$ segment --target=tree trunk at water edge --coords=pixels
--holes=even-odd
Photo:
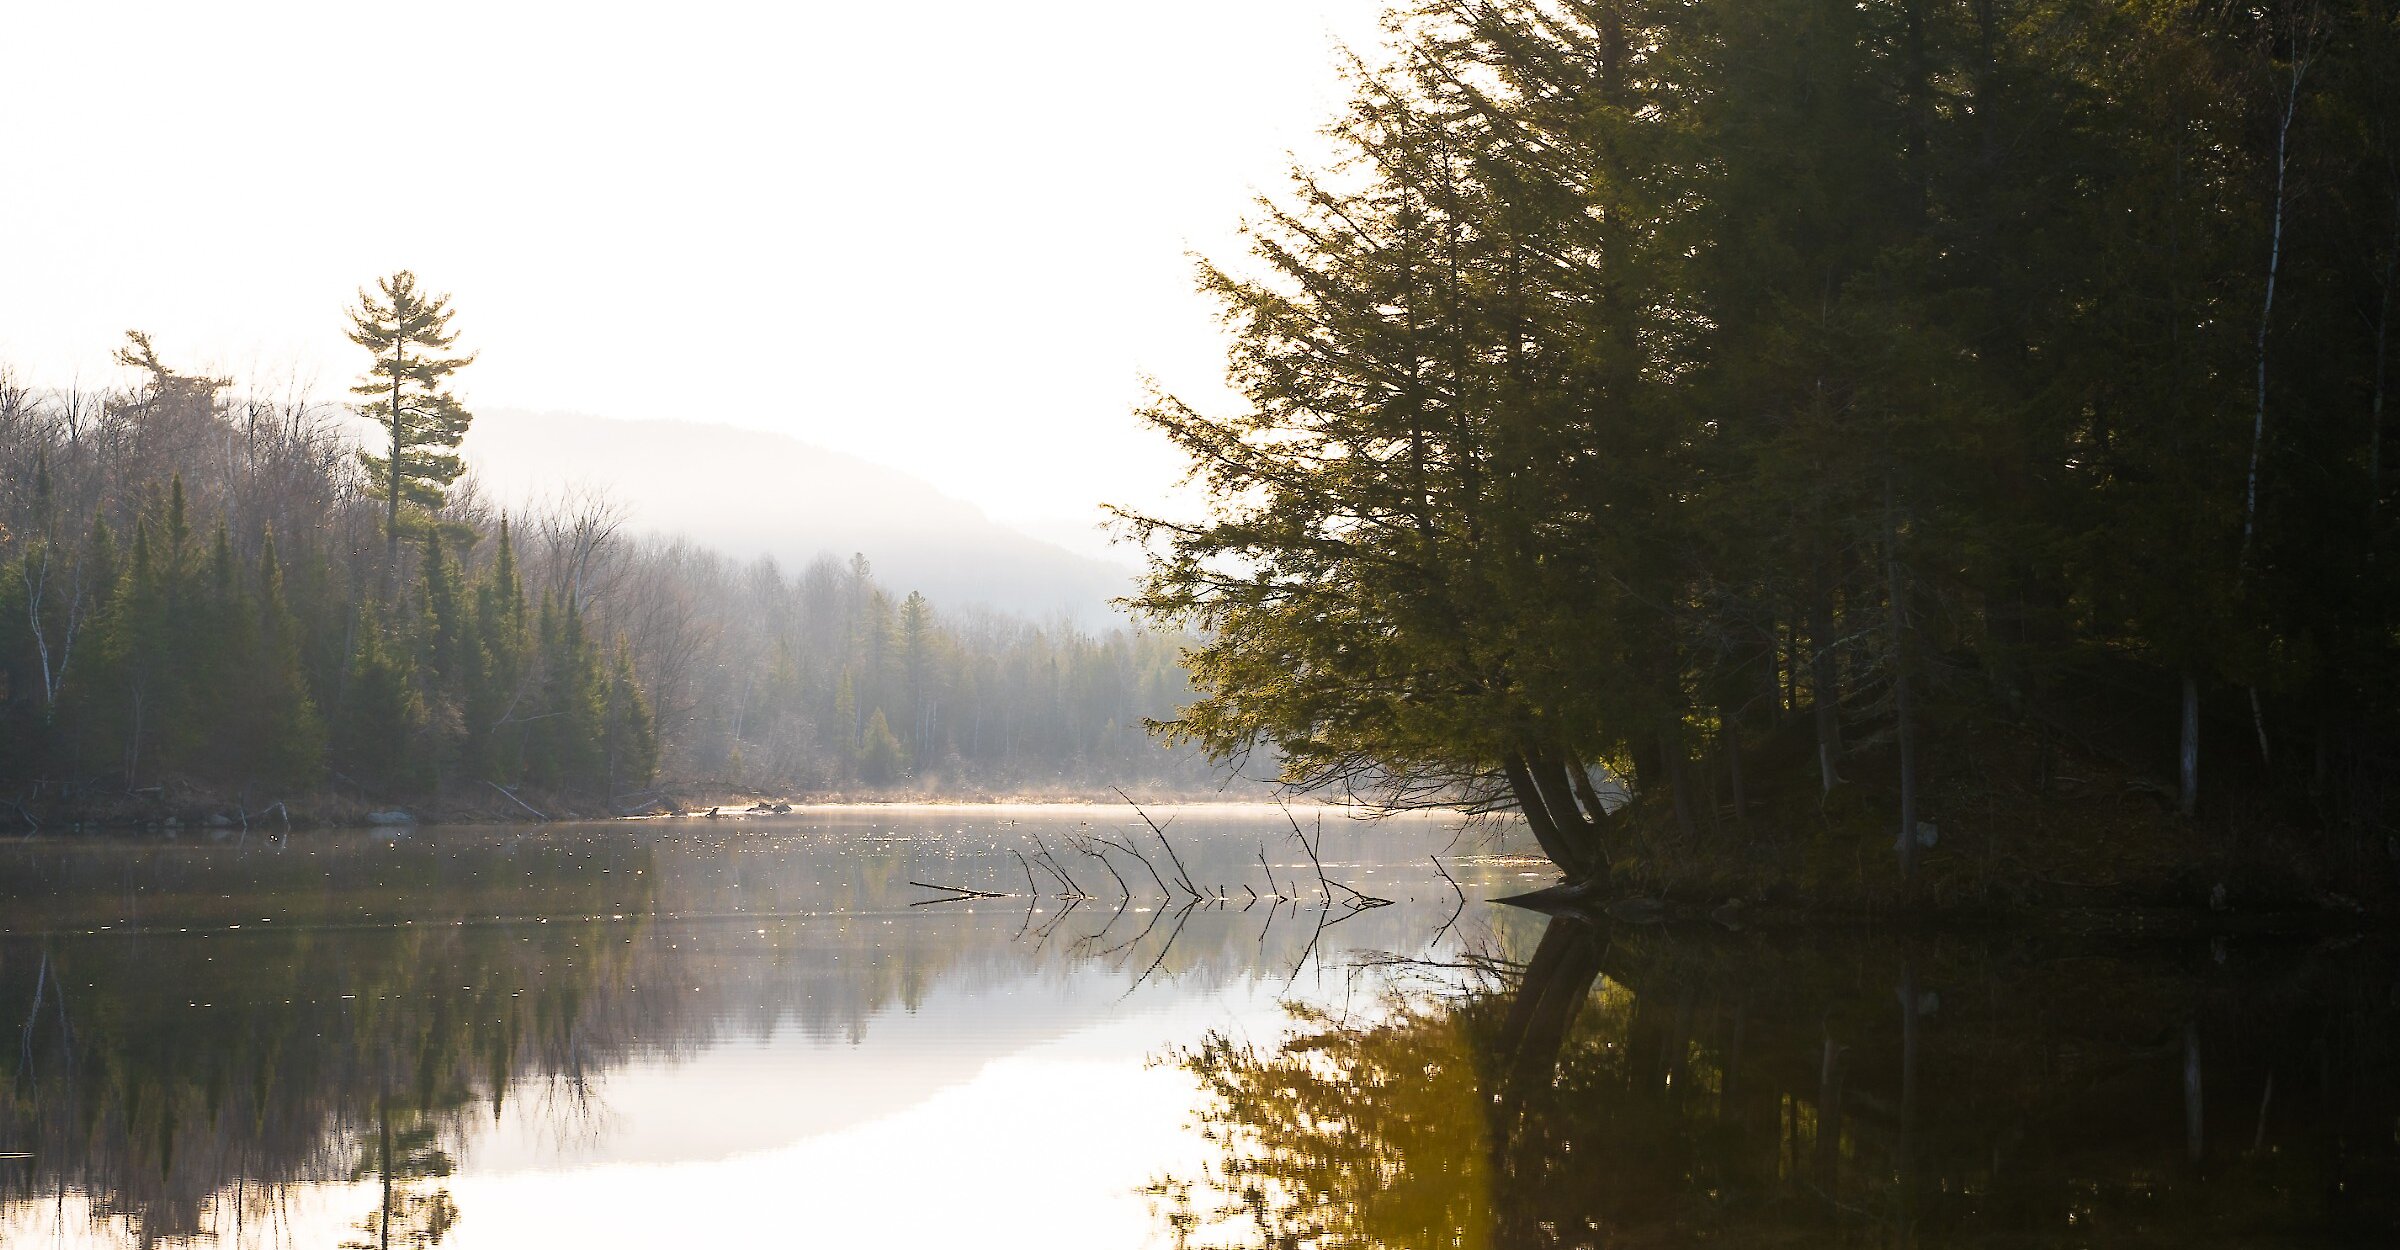
[[[1606,881],[1605,864],[1586,854],[1573,835],[1555,817],[1525,757],[1512,756],[1502,762],[1503,772],[1509,783],[1512,795],[1545,855],[1575,882]]]

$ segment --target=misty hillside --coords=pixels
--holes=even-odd
[[[793,571],[820,555],[866,554],[884,585],[923,592],[944,604],[973,604],[1040,617],[1063,612],[1086,626],[1111,619],[1108,601],[1130,588],[1131,569],[1084,557],[994,522],[977,508],[902,472],[775,433],[684,421],[628,420],[498,409],[480,412],[462,452],[492,498],[509,507],[556,492],[562,483],[598,485],[630,506],[635,530],[683,536],[744,559],[766,554]]]

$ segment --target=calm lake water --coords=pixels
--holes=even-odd
[[[2040,934],[1929,938],[1553,920],[1487,901],[1547,880],[1510,842],[1434,820],[1308,823],[1329,877],[1390,906],[1325,887],[1281,814],[1242,809],[1173,810],[1171,859],[1139,822],[1117,809],[891,807],[724,821],[0,844],[0,1166],[0,1246],[1309,1246],[2209,1246],[2390,1244],[2400,1209],[2400,961],[2387,941],[2208,940],[2098,945]],[[1175,899],[1124,849],[1105,866],[1069,845],[1100,836],[1143,849]],[[1010,895],[940,902],[919,881]],[[1187,907],[1179,878],[1227,898]]]

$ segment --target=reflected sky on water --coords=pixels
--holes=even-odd
[[[1393,897],[1396,907],[1327,909],[1307,856],[1280,813],[1159,812],[1182,866],[1124,809],[884,809],[703,822],[15,844],[0,852],[0,1016],[24,1029],[0,1109],[0,1149],[33,1157],[0,1162],[0,1242],[76,1245],[206,1240],[231,1246],[381,1244],[386,1172],[394,1174],[390,1243],[501,1247],[595,1239],[620,1244],[756,1244],[761,1237],[945,1244],[969,1228],[981,1244],[1143,1244],[1163,1237],[1144,1188],[1170,1168],[1197,1164],[1193,1079],[1159,1057],[1216,1029],[1276,1035],[1286,997],[1336,1002],[1359,993],[1358,951],[1422,948],[1458,902],[1426,856],[1457,841],[1447,822],[1325,823],[1321,854],[1344,883]],[[1151,864],[1114,849],[1108,868],[1066,846],[1088,834],[1140,847]],[[1523,865],[1454,864],[1478,886],[1519,878]],[[944,904],[911,880],[1011,894]],[[1187,907],[1180,877],[1228,900]],[[1094,898],[1076,903],[1048,864]]]
[[[1556,920],[1486,901],[1545,879],[1505,841],[1434,820],[1315,823],[1330,890],[1279,812],[1175,811],[1171,854],[1120,808],[825,810],[735,821],[8,844],[0,852],[0,1022],[0,1245],[450,1246],[827,1244],[1112,1246],[2127,1245],[2374,1245],[2392,1230],[2400,1104],[2393,953],[2381,939],[2073,940],[2037,932],[1898,936],[1741,928],[1737,918]],[[1007,894],[948,903],[918,882]]]

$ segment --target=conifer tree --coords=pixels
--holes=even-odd
[[[472,644],[470,620],[465,609],[458,565],[448,557],[439,526],[427,530],[421,577],[423,624],[423,662],[428,679],[438,689],[449,691],[461,684],[465,671],[465,655]]]
[[[107,639],[107,649],[116,685],[113,713],[116,743],[128,787],[140,783],[146,752],[158,735],[158,724],[173,701],[169,689],[173,676],[168,649],[172,621],[166,584],[172,570],[162,569],[154,550],[149,519],[137,520],[131,554],[122,585],[114,597]]]
[[[585,634],[582,616],[569,597],[546,594],[541,607],[538,634],[542,710],[528,732],[528,773],[536,783],[548,787],[587,790],[603,787],[607,782],[606,734],[608,718],[608,695],[596,648]]]
[[[471,646],[464,647],[465,688],[461,696],[465,763],[470,772],[484,780],[506,783],[519,778],[525,765],[524,733],[517,714],[527,701],[528,637],[524,595],[515,560],[510,523],[504,516],[499,526],[493,567],[475,588]]]
[[[196,726],[194,761],[214,776],[238,776],[247,772],[249,747],[261,727],[246,706],[255,693],[252,670],[257,642],[257,622],[236,575],[228,530],[221,520],[212,535],[206,573],[178,631],[183,641],[195,718],[206,718],[207,726]]]
[[[890,729],[884,711],[879,706],[870,714],[858,753],[857,769],[860,779],[871,785],[887,785],[899,780],[906,766],[906,753]]]
[[[621,638],[614,656],[609,679],[604,747],[609,797],[647,786],[655,775],[658,761],[658,747],[653,712],[635,677],[631,651]]]
[[[271,528],[262,535],[258,577],[257,640],[247,703],[254,710],[249,728],[249,748],[256,779],[269,784],[299,785],[313,782],[321,772],[325,738],[324,727],[306,681],[298,639],[298,627],[284,595],[281,567]]]
[[[394,790],[414,787],[421,777],[415,742],[424,722],[424,709],[411,678],[406,653],[387,645],[377,624],[363,614],[356,625],[356,642],[332,744],[338,764],[363,779]]]
[[[385,450],[381,455],[361,450],[359,457],[385,506],[388,576],[397,568],[403,504],[431,513],[440,510],[447,488],[462,474],[464,465],[454,452],[472,423],[472,415],[449,390],[451,376],[474,360],[473,354],[451,355],[458,336],[451,327],[450,295],[421,291],[414,273],[404,270],[379,280],[374,291],[360,289],[348,337],[374,357],[368,371],[352,389],[359,414],[383,427]]]

